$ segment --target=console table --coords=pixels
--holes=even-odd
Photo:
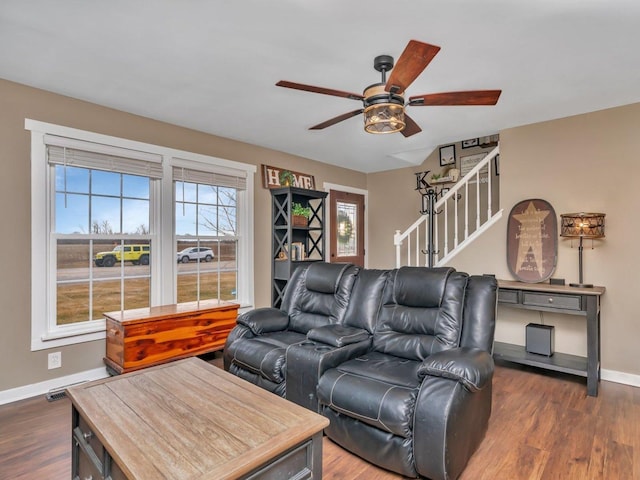
[[[498,280],[498,302],[500,306],[582,316],[586,317],[587,343],[587,357],[556,353],[549,357],[526,352],[525,347],[501,342],[494,342],[494,358],[585,377],[587,378],[587,395],[597,397],[600,375],[600,298],[605,292],[605,287],[597,286],[590,288],[581,288],[543,283],[527,283],[515,281]]]

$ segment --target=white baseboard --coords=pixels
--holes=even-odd
[[[619,383],[636,387],[640,387],[640,375],[632,374],[610,370],[601,369],[601,379],[604,380]]]
[[[0,405],[44,394],[51,390],[82,382],[95,380],[105,378],[109,376],[105,367],[95,369],[82,372],[37,383],[2,391],[0,391]]]

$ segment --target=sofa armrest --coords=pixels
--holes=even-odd
[[[348,345],[364,341],[370,338],[370,333],[366,330],[358,328],[336,324],[333,324],[311,329],[307,334],[307,338],[310,340],[339,348]]]
[[[492,356],[487,352],[483,350],[472,348],[462,347],[443,351],[433,354],[423,361],[422,365],[418,368],[418,375],[423,379],[427,375],[452,379],[457,381],[463,385],[471,392],[476,392],[481,390],[491,381],[494,369],[494,362]]]
[[[258,335],[265,333],[285,330],[288,326],[289,322],[288,314],[278,309],[269,307],[255,309],[240,315],[237,319],[237,323],[245,326],[250,329],[254,335]]]

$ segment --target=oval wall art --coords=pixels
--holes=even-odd
[[[558,236],[557,229],[557,218],[554,209],[547,201],[539,199],[528,199],[520,202],[513,207],[509,215],[507,230],[507,261],[510,272],[519,281],[530,283],[537,283],[547,280],[554,272],[557,261]]]

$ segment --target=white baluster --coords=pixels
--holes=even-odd
[[[480,168],[476,173],[476,232],[480,227],[480,205],[481,207],[480,198]]]
[[[444,204],[444,255],[446,256],[448,253],[449,248],[448,231],[448,204],[446,201]]]
[[[465,241],[467,237],[468,239],[469,233],[469,183],[465,181],[465,236]]]
[[[438,226],[439,222],[436,220],[434,223],[434,237],[433,245],[434,251],[439,253],[434,254],[434,265],[437,266],[439,261],[440,256],[439,239],[438,230]]]

